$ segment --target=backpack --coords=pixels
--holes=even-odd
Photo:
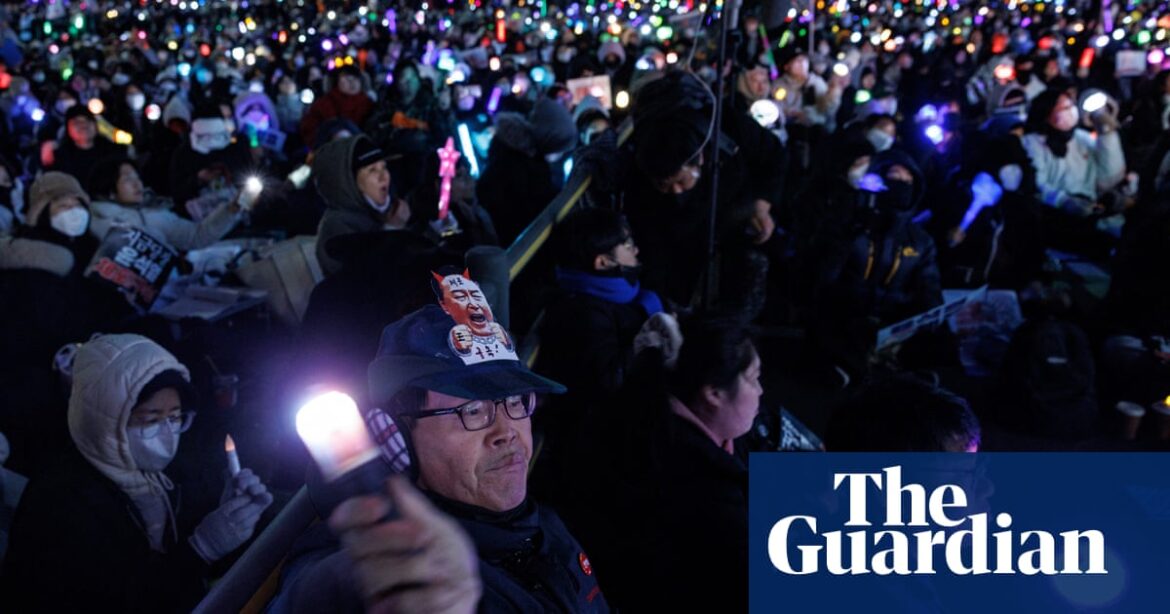
[[[1078,326],[1066,321],[1046,318],[1027,322],[1014,333],[1005,358],[1004,370],[1012,416],[1010,420],[1031,434],[1064,439],[1089,438],[1094,432],[1099,413],[1095,387],[1095,364],[1087,336]]]

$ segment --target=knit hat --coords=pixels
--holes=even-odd
[[[598,61],[604,64],[606,57],[611,54],[617,56],[620,62],[624,63],[626,59],[626,53],[624,47],[618,42],[612,41],[601,44],[597,55]]]
[[[67,196],[75,196],[88,206],[91,202],[88,194],[84,191],[76,178],[66,173],[56,171],[52,171],[44,174],[35,181],[29,189],[28,204],[28,209],[25,222],[30,226],[36,226],[41,213],[55,199]]]
[[[528,119],[537,150],[542,154],[562,153],[571,149],[576,145],[578,137],[576,126],[571,115],[560,103],[548,98],[539,98],[536,103]]]
[[[573,111],[573,118],[579,129],[583,127],[586,122],[592,121],[599,115],[609,120],[609,114],[604,108],[600,99],[594,96],[590,95],[582,98]]]
[[[67,123],[73,119],[79,117],[85,117],[92,121],[96,121],[93,113],[88,109],[86,105],[80,103],[71,106],[65,113],[65,123]]]
[[[787,64],[798,57],[808,55],[803,47],[798,44],[791,43],[780,49],[775,55],[776,66],[783,71]]]
[[[191,124],[191,110],[184,100],[182,96],[175,95],[167,104],[164,110],[162,119],[165,126],[173,120],[180,120],[187,124]]]

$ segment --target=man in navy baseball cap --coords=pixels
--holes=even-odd
[[[393,438],[402,441],[406,452],[390,451],[392,465],[404,459],[416,483],[439,508],[456,519],[471,537],[479,556],[484,588],[480,610],[513,609],[520,611],[570,610],[584,612],[608,612],[587,556],[554,512],[531,501],[527,495],[527,474],[533,450],[531,419],[537,393],[564,393],[562,385],[531,372],[518,357],[513,339],[494,318],[490,306],[478,284],[464,271],[452,268],[433,273],[430,281],[437,301],[384,328],[378,353],[368,370],[371,398],[383,410],[373,410],[367,419],[384,451]]]

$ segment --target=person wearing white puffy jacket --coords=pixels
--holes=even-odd
[[[135,164],[124,158],[108,158],[98,162],[90,173],[87,188],[93,202],[90,208],[92,215],[89,233],[101,241],[111,228],[120,226],[138,228],[182,251],[203,248],[219,240],[233,230],[241,218],[242,210],[237,200],[225,199],[200,221],[196,222],[182,217],[173,211],[171,202],[146,191]]]
[[[62,611],[159,612],[188,611],[202,597],[212,564],[241,547],[252,537],[262,512],[272,503],[272,496],[252,471],[244,469],[227,482],[219,507],[188,524],[179,491],[163,471],[176,455],[181,436],[193,419],[188,370],[168,352],[149,339],[135,335],[105,335],[86,342],[76,354],[67,428],[74,444],[59,460],[30,482],[15,513],[0,600],[0,609],[23,612]],[[193,532],[182,530],[193,524]]]
[[[1095,135],[1079,127],[1079,110],[1075,101],[1066,92],[1049,89],[1032,101],[1027,124],[1027,132],[1021,141],[1036,171],[1037,196],[1045,204],[1079,217],[1085,217],[1102,210],[1100,197],[1125,179],[1126,163],[1117,129],[1116,118],[1109,112],[1094,113],[1091,117],[1096,125]]]

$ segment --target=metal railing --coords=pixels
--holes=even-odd
[[[509,280],[514,281],[550,237],[554,226],[565,218],[580,201],[592,182],[592,176],[587,175],[577,179],[565,187],[558,195],[520,234],[506,250],[506,256],[509,268]],[[519,357],[530,367],[535,363],[540,347],[538,331],[544,315],[542,310],[535,319],[532,326],[521,338]],[[627,119],[618,128],[618,147],[623,146],[633,133],[633,119]]]
[[[548,239],[554,225],[564,219],[578,203],[592,182],[592,176],[584,176],[565,186],[558,195],[520,234],[506,250],[509,267],[510,280],[515,280]],[[618,127],[618,147],[622,146],[633,133],[633,121],[628,119]]]

